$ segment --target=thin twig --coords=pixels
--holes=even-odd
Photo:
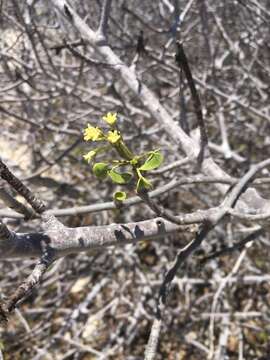
[[[5,240],[9,239],[12,235],[12,233],[4,223],[3,224],[1,220],[0,221],[0,242],[3,238]]]
[[[48,268],[52,263],[54,259],[53,252],[46,248],[43,255],[39,261],[34,268],[32,272],[29,276],[18,288],[15,292],[5,303],[0,305],[0,320],[7,321],[7,317],[9,313],[13,311],[19,301],[21,301],[26,295],[30,293],[35,286],[40,283],[44,274]]]
[[[183,69],[190,89],[194,107],[198,122],[198,125],[200,129],[201,141],[200,151],[198,157],[198,162],[199,168],[203,161],[205,152],[208,142],[208,138],[203,117],[202,110],[201,102],[197,91],[189,65],[182,43],[178,41],[176,42],[177,50],[175,58],[178,65],[180,69]]]
[[[245,246],[248,243],[255,240],[256,238],[264,233],[264,230],[260,228],[258,229],[247,236],[242,240],[232,246],[223,248],[219,251],[214,252],[208,255],[200,260],[200,264],[202,265],[206,262],[215,258],[225,255],[233,253],[235,253],[236,250],[242,250]]]
[[[40,214],[45,211],[46,207],[44,203],[33,194],[31,190],[26,187],[21,181],[21,180],[16,177],[8,168],[3,162],[0,158],[0,175],[3,180],[7,181],[7,183],[29,203],[36,212],[36,213]]]
[[[201,227],[192,241],[182,249],[180,249],[175,258],[174,262],[167,272],[165,276],[164,280],[160,288],[159,295],[157,303],[156,312],[156,317],[154,321],[152,326],[150,336],[146,348],[145,356],[145,360],[150,360],[154,359],[157,349],[158,342],[160,334],[162,320],[168,294],[169,294],[170,286],[178,270],[184,261],[199,247],[206,236],[213,226],[209,222],[204,222]]]
[[[144,360],[154,360],[156,355],[158,343],[159,335],[160,335],[161,327],[162,324],[161,319],[156,318],[153,323],[150,334],[149,338],[145,351],[145,356]]]
[[[249,246],[252,244],[248,244],[244,250],[242,251],[230,273],[224,278],[223,278],[217,291],[214,297],[211,310],[212,315],[211,317],[209,329],[210,335],[210,348],[209,359],[212,359],[214,355],[214,335],[215,317],[215,313],[217,309],[218,301],[219,298],[231,277],[233,277],[238,271],[246,255],[247,250],[247,246]]]
[[[108,22],[111,5],[111,0],[103,0],[103,3],[101,12],[100,23],[97,32],[98,42],[106,43],[107,41],[107,34]]]
[[[35,217],[35,212],[30,208],[29,208],[20,202],[13,196],[8,191],[8,190],[3,187],[0,187],[0,197],[3,202],[11,209],[17,212],[18,213],[23,215],[26,220],[29,219],[30,219]]]

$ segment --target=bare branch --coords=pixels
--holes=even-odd
[[[150,334],[146,349],[145,350],[145,360],[154,360],[156,357],[157,348],[158,344],[159,334],[160,336],[162,322],[161,319],[158,319],[156,318],[153,323]]]
[[[4,240],[10,239],[12,237],[12,233],[5,224],[0,221],[0,242]]]
[[[32,207],[38,214],[41,214],[44,210],[45,212],[45,206],[42,201],[37,198],[31,191],[31,190],[26,187],[15,175],[13,175],[6,165],[5,165],[1,159],[0,160],[0,175],[3,180],[7,181],[8,184],[18,193],[25,198],[25,199]]]
[[[175,56],[177,64],[178,64],[179,68],[183,70],[186,76],[187,80],[191,93],[195,111],[198,121],[198,125],[200,129],[201,143],[200,151],[198,157],[198,164],[199,168],[200,168],[204,158],[204,154],[207,149],[208,138],[204,121],[202,112],[202,108],[201,103],[193,78],[183,46],[183,44],[179,42],[176,43],[177,49],[176,56]]]
[[[111,1],[113,0],[103,0],[99,27],[97,31],[97,35],[99,44],[103,44],[107,42],[107,31],[109,15],[111,6]]]
[[[0,197],[5,204],[11,209],[15,211],[20,214],[22,214],[25,219],[30,219],[35,217],[35,212],[31,209],[27,207],[23,204],[16,200],[15,197],[10,194],[4,187],[0,188]]]
[[[0,306],[0,320],[6,321],[9,313],[13,311],[17,303],[23,299],[27,294],[29,294],[36,285],[39,284],[44,274],[53,261],[54,257],[52,252],[48,249],[44,251],[41,259],[36,265],[29,277],[24,281],[10,298],[10,299]]]

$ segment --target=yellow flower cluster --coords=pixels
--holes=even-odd
[[[108,142],[112,143],[113,144],[117,143],[121,138],[121,136],[117,130],[112,130],[114,131],[109,131],[108,134],[107,138]]]
[[[102,130],[98,127],[94,127],[89,124],[87,126],[84,130],[84,140],[87,141],[100,141],[105,140],[112,144],[113,145],[117,144],[121,139],[121,135],[118,131],[114,129],[114,125],[116,124],[117,118],[117,113],[113,113],[109,112],[104,116],[103,115],[102,119],[113,128],[109,131],[105,135]],[[88,152],[87,154],[83,155],[84,159],[88,162],[91,162],[96,155],[101,151],[102,147],[100,148],[101,147],[95,149]]]
[[[117,119],[117,113],[113,113],[109,112],[104,116],[101,118],[110,125],[112,126],[116,123]]]
[[[104,134],[102,132],[98,127],[94,127],[89,124],[88,124],[87,128],[84,131],[84,140],[87,141],[97,141],[104,140],[105,138]]]
[[[84,129],[84,140],[87,141],[95,141],[106,140],[106,136],[103,133],[100,128],[91,126],[92,125],[88,124],[86,129]],[[115,124],[117,120],[117,113],[113,113],[109,112],[104,116],[101,118],[111,126],[115,125]],[[109,131],[108,136],[108,140],[109,142],[114,143],[120,138],[120,135],[117,136],[118,132],[115,130],[111,131]]]

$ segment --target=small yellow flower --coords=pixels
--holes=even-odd
[[[111,125],[111,126],[115,124],[117,120],[117,113],[113,113],[109,112],[104,116],[101,118],[110,125]]]
[[[88,125],[86,129],[84,129],[84,140],[87,141],[99,141],[104,139],[104,136],[102,132],[98,127],[94,127],[89,124]]]
[[[119,131],[114,130],[113,131],[109,131],[108,134],[107,138],[108,142],[112,143],[113,144],[117,143],[121,138],[121,135],[117,132]]]
[[[83,157],[89,164],[93,158],[96,154],[97,152],[94,150],[92,150],[87,153],[88,154],[83,155]]]

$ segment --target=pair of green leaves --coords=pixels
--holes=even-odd
[[[153,170],[159,167],[163,160],[163,156],[158,149],[147,153],[148,157],[141,166],[139,159],[146,155],[135,157],[128,162],[127,161],[119,162],[119,164],[111,168],[109,164],[101,162],[93,164],[93,171],[96,176],[100,179],[104,179],[109,176],[114,183],[122,185],[128,184],[132,178],[135,172],[137,179],[136,191],[139,192],[152,187],[151,183],[142,173]],[[125,192],[119,191],[114,194],[114,199],[120,202],[126,199],[127,196]],[[132,167],[133,173],[129,172],[120,172],[116,170],[119,167],[124,165],[126,166],[128,165]]]
[[[145,162],[140,166],[136,168],[138,179],[136,189],[137,192],[143,191],[145,189],[150,189],[152,186],[151,182],[144,176],[143,177],[142,172],[145,172],[153,170],[159,167],[161,164],[163,160],[163,156],[160,152],[159,150],[155,150],[148,153],[148,155],[149,155]]]
[[[132,177],[132,173],[126,172],[121,173],[116,171],[114,168],[110,169],[109,164],[104,163],[100,162],[101,163],[95,163],[93,167],[93,171],[96,176],[100,179],[105,179],[108,175],[114,183],[121,184],[121,185],[129,183]]]
[[[122,173],[118,172],[114,169],[110,169],[108,164],[104,163],[95,163],[93,167],[93,171],[96,176],[101,179],[105,179],[108,175],[114,183],[121,184],[121,185],[129,183],[132,177],[132,173],[126,172]],[[118,191],[114,193],[114,198],[119,204],[127,198],[127,196],[126,192],[122,191]]]
[[[107,178],[108,174],[111,178],[113,182],[120,184],[124,184],[128,183],[131,179],[132,178],[132,174],[128,172],[121,173],[116,171],[114,168],[110,169],[109,164],[100,162],[101,163],[95,163],[93,167],[93,171],[96,176],[101,179]],[[156,150],[149,153],[150,155],[144,163],[144,164],[138,167],[136,167],[140,172],[143,171],[149,171],[159,167],[163,161],[163,157],[161,153],[157,150]],[[132,160],[129,162],[132,163]]]

